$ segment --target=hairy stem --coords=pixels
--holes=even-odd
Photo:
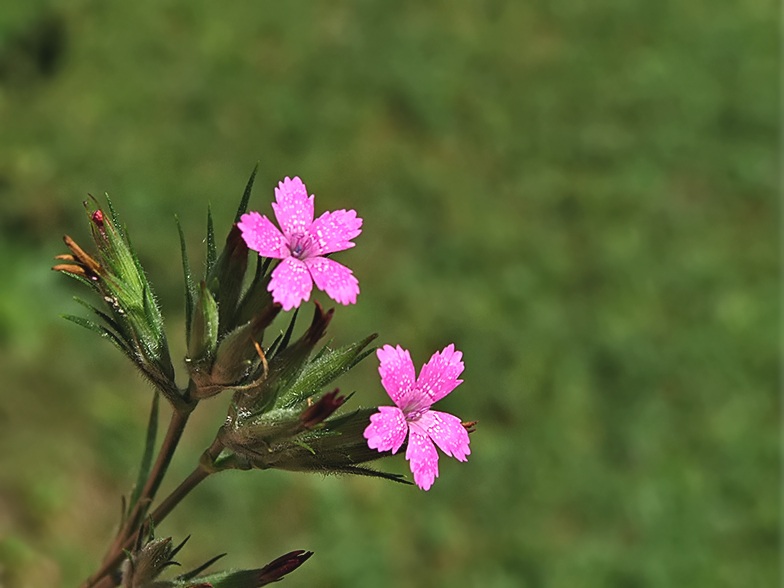
[[[213,462],[224,448],[222,443],[217,437],[210,447],[204,454],[205,459],[197,467],[171,494],[164,499],[151,515],[154,526],[160,523],[190,491],[215,471],[208,464]],[[138,538],[138,534],[144,531],[145,525],[140,525],[129,533],[121,544],[116,539],[111,549],[107,554],[100,569],[83,584],[81,588],[113,588],[119,583],[112,573],[117,569],[125,556],[125,550],[131,549]]]
[[[159,524],[189,492],[212,473],[200,465],[164,500],[152,514],[151,518],[154,525]],[[126,556],[125,551],[132,548],[137,539],[137,534],[145,530],[146,525],[142,525],[134,534],[126,539],[125,543],[120,546],[105,563],[101,571],[105,570],[102,576],[96,574],[94,583],[84,585],[85,587],[100,588],[113,588],[119,584],[119,579],[111,574],[122,562]]]
[[[123,549],[128,541],[139,529],[145,514],[157,491],[170,464],[175,451],[191,413],[195,406],[195,402],[190,404],[186,404],[182,410],[174,410],[166,435],[159,452],[158,456],[140,496],[125,523],[108,549],[101,566],[97,572],[82,584],[82,588],[90,588],[112,571],[118,564],[117,560],[122,558]]]

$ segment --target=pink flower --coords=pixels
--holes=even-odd
[[[386,406],[379,407],[380,412],[370,416],[371,424],[365,429],[364,434],[370,448],[396,453],[402,445],[408,432],[408,443],[406,453],[416,484],[424,490],[429,490],[438,474],[438,456],[434,443],[447,455],[455,457],[459,461],[465,461],[470,453],[468,433],[457,417],[446,413],[430,410],[431,405],[447,395],[463,381],[458,379],[463,370],[462,353],[451,344],[441,352],[436,352],[422,369],[419,378],[415,380],[415,368],[407,350],[387,345],[376,351],[380,361],[379,372],[383,386],[396,406],[392,407]]]
[[[350,240],[361,234],[362,219],[358,218],[354,210],[341,210],[326,212],[314,221],[314,195],[308,197],[306,187],[299,177],[292,178],[286,177],[275,190],[276,201],[272,206],[282,232],[266,217],[254,211],[242,216],[238,226],[248,247],[263,256],[282,260],[272,272],[268,290],[272,292],[274,301],[280,303],[284,310],[289,310],[309,300],[313,283],[340,304],[354,304],[359,291],[358,282],[349,268],[323,256],[355,246]]]

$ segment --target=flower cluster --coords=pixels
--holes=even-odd
[[[439,474],[437,449],[461,462],[467,459],[473,422],[464,423],[451,414],[432,410],[432,406],[462,383],[463,355],[451,344],[433,355],[417,375],[409,352],[400,346],[369,347],[376,334],[342,347],[318,346],[333,318],[334,309],[325,311],[317,300],[311,323],[297,339],[293,336],[302,303],[310,300],[314,286],[342,305],[355,304],[361,289],[352,270],[332,259],[332,254],[352,248],[364,222],[354,210],[338,210],[315,216],[315,198],[297,176],[279,182],[272,207],[278,226],[259,212],[246,212],[255,174],[254,170],[219,255],[209,209],[203,278],[193,279],[182,230],[179,226],[185,288],[185,327],[187,386],[178,387],[160,308],[151,285],[107,196],[108,210],[103,211],[95,200],[85,204],[97,253],[89,254],[67,235],[64,241],[70,252],[56,257],[60,262],[53,268],[87,285],[99,298],[98,306],[76,299],[95,315],[90,319],[73,316],[64,317],[103,336],[126,355],[155,388],[144,451],[135,488],[124,505],[119,528],[98,570],[83,584],[83,588],[103,588],[108,586],[259,587],[279,579],[309,558],[311,552],[293,551],[258,569],[202,574],[217,558],[171,580],[158,578],[182,547],[154,537],[154,528],[200,482],[218,471],[264,469],[372,476],[410,484],[401,475],[374,470],[366,464],[404,449],[417,487],[429,491]],[[224,393],[231,395],[227,416],[193,473],[159,503],[155,498],[192,412],[202,400]],[[394,405],[342,411],[351,395],[343,396],[330,383],[376,350],[381,383]],[[171,420],[164,441],[157,443],[159,397],[169,401]],[[288,327],[269,343],[264,338],[281,311],[292,310]],[[249,250],[258,252],[254,277],[248,277]]]
[[[354,210],[326,212],[314,220],[314,195],[308,196],[305,184],[298,178],[286,177],[275,190],[276,201],[272,206],[281,231],[266,217],[254,211],[243,215],[238,226],[248,247],[263,256],[282,260],[271,274],[268,287],[274,301],[281,304],[284,310],[290,310],[309,300],[313,283],[340,304],[355,303],[360,288],[351,270],[324,256],[355,246],[351,241],[361,233],[362,220]],[[438,455],[434,446],[460,461],[465,461],[470,453],[467,429],[456,416],[430,409],[433,404],[451,392],[462,380],[457,379],[464,369],[462,354],[450,345],[441,352],[434,354],[416,379],[414,365],[407,350],[387,345],[377,351],[382,384],[396,406],[382,408],[370,417],[371,424],[363,431],[369,448],[396,453],[408,439],[406,452],[416,484],[424,490],[429,490],[438,474]]]

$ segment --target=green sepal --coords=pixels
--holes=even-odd
[[[256,270],[253,280],[243,296],[238,306],[235,318],[236,324],[243,324],[249,320],[256,314],[272,302],[272,295],[267,289],[271,276],[266,273],[272,260],[271,258],[264,258],[257,256]]]
[[[349,370],[375,350],[373,349],[365,350],[368,344],[376,338],[378,334],[373,334],[360,341],[334,350],[321,351],[318,355],[305,366],[294,383],[289,386],[284,394],[280,396],[276,406],[282,408],[288,408],[296,405],[304,401],[309,397],[318,395],[322,388],[341,375]]]
[[[106,200],[112,217],[112,221],[114,225],[117,229],[121,237],[125,237],[122,231],[121,226],[118,220],[118,216],[111,200],[108,193],[105,193],[104,196]]]
[[[281,305],[272,303],[268,305],[266,309],[244,325],[237,328],[222,339],[217,350],[215,361],[212,370],[212,382],[219,384],[229,384],[237,382],[244,376],[248,374],[251,367],[260,361],[254,343],[262,343],[265,329],[269,326],[281,310]]]
[[[257,162],[248,181],[241,201],[234,219],[235,224],[240,222],[242,215],[246,212],[254,181],[259,168],[259,162]]]
[[[286,350],[288,346],[291,339],[298,315],[299,311],[299,307],[297,307],[294,312],[288,326],[286,331],[276,350],[273,351],[273,357]]]
[[[131,249],[130,242],[127,238],[127,234],[123,235],[118,225],[104,218],[102,231],[94,222],[90,224],[94,239],[100,250],[104,262],[111,268],[111,272],[127,285],[129,295],[140,297],[146,282],[143,272],[140,273],[140,265]],[[141,307],[141,299],[136,302]]]
[[[236,223],[230,230],[223,250],[207,276],[206,281],[218,305],[219,311],[219,332],[220,336],[238,326],[235,320],[248,260],[248,248]]]
[[[277,336],[273,342],[266,351],[267,357],[273,357],[283,338],[283,334],[282,333]]]
[[[190,345],[191,326],[193,317],[194,299],[194,287],[192,275],[187,253],[185,238],[184,233],[179,218],[175,214],[175,219],[178,230],[180,242],[185,288],[185,311],[186,315],[185,319],[186,331],[186,345]]]
[[[218,335],[218,322],[219,318],[217,305],[207,286],[203,280],[200,284],[199,295],[194,313],[189,350],[189,358],[195,361],[214,356],[216,350]]]
[[[271,468],[292,471],[314,472],[324,474],[349,474],[378,477],[408,484],[400,475],[377,471],[361,464],[392,455],[390,451],[382,452],[370,448],[363,434],[370,422],[370,416],[378,411],[376,407],[358,409],[353,412],[328,418],[319,428],[294,430],[291,415],[297,411],[272,410],[255,422],[224,433],[222,437],[226,442],[226,446],[234,453],[223,459],[223,469]],[[284,434],[293,430],[296,434]]]
[[[214,227],[211,210],[211,206],[208,202],[207,215],[207,226],[206,249],[206,262],[205,277],[211,273],[217,257],[217,250],[215,242],[215,238]]]

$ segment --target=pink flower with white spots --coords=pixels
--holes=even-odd
[[[362,219],[358,218],[354,210],[341,210],[326,212],[314,221],[314,195],[308,196],[305,184],[297,177],[291,179],[287,176],[275,190],[276,202],[271,204],[282,232],[265,216],[253,211],[242,216],[238,226],[248,247],[263,256],[282,260],[272,272],[268,290],[272,292],[273,300],[281,304],[284,310],[289,310],[310,299],[313,283],[337,302],[345,305],[354,304],[359,293],[358,282],[349,268],[323,256],[355,246],[351,241],[361,233]]]
[[[380,361],[379,372],[383,385],[396,407],[383,406],[370,417],[371,424],[365,429],[364,434],[370,448],[397,453],[408,435],[406,458],[409,462],[416,483],[422,490],[429,490],[438,474],[438,457],[435,444],[447,455],[454,457],[459,461],[465,461],[470,453],[468,432],[457,417],[446,413],[430,410],[433,404],[448,394],[463,381],[457,378],[463,371],[462,353],[451,344],[442,351],[435,353],[423,367],[417,380],[410,353],[399,346],[395,348],[387,345],[376,351]]]

